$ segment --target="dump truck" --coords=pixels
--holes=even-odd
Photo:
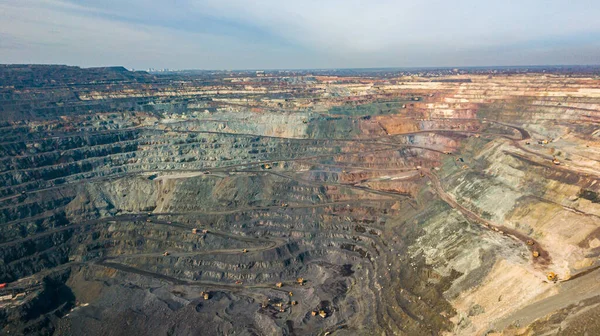
[[[320,310],[319,312],[319,316],[323,317],[321,318],[325,318],[327,317],[327,313],[323,310]]]

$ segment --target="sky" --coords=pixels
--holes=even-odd
[[[286,69],[319,68],[444,67],[510,65],[555,65],[600,64],[600,0],[386,0],[161,0],[0,0],[0,63],[24,63],[67,64],[87,67],[118,65],[138,69]]]

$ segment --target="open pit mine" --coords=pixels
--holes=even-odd
[[[62,66],[0,65],[0,335],[599,335],[600,327],[600,70],[585,68],[365,71],[181,72],[158,74],[129,71],[123,68],[82,68]]]

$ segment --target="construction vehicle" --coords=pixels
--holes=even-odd
[[[281,206],[282,207],[286,208],[287,207],[290,205],[287,203],[282,203]]]
[[[240,280],[238,280],[234,283],[237,285],[241,285],[244,283]]]
[[[204,300],[208,300],[210,298],[210,294],[207,292],[203,292],[205,291],[201,292],[201,296],[202,296]]]
[[[301,285],[305,284],[304,283],[304,279],[302,277],[298,277],[300,278],[297,278],[297,283]]]
[[[557,281],[558,277],[554,272],[549,272],[547,275],[547,279],[550,281]]]
[[[535,244],[533,240],[529,239],[531,240],[527,240],[526,244],[530,246],[533,246]]]
[[[553,157],[552,163],[556,165],[560,165],[560,161],[557,159],[555,158],[557,157]]]
[[[467,169],[470,168],[466,165],[463,165],[462,168],[463,169]]]
[[[249,251],[247,249],[243,249],[242,251],[243,253],[247,253]]]
[[[283,284],[282,282],[278,282],[277,284],[276,282],[276,287],[279,288],[280,288],[284,285]]]
[[[453,153],[449,151],[444,151],[444,154],[449,155],[451,155]]]
[[[264,164],[263,167],[264,169],[268,169],[267,170],[272,168],[273,167],[269,164]]]
[[[525,143],[526,145],[530,145],[531,144],[530,141],[526,141]]]
[[[321,318],[325,318],[327,317],[327,313],[323,310],[320,310],[319,312],[319,316],[323,317]]]
[[[202,230],[203,235],[204,234],[206,234],[210,231],[206,229]]]
[[[475,138],[480,138],[480,134],[475,134]]]
[[[297,301],[291,301],[291,305],[293,306],[297,305]]]
[[[539,257],[540,253],[537,251],[533,251],[532,256],[535,258]]]
[[[290,291],[288,294],[291,298],[293,296],[293,292]]]
[[[167,251],[166,250],[163,254],[163,256],[168,256],[171,254]]]
[[[542,144],[547,144],[550,142],[546,139],[544,139],[543,141],[542,139]]]
[[[312,311],[311,314],[312,316],[316,316],[317,315],[317,311]]]
[[[195,228],[193,229],[192,230],[192,234],[197,234],[197,229]]]
[[[149,223],[153,221],[152,220],[148,218],[148,219],[145,221]]]

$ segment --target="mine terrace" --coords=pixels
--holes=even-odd
[[[0,67],[0,334],[104,335],[110,330],[122,330],[124,334],[401,335],[520,333],[579,334],[581,326],[600,332],[600,88],[599,69],[591,67],[551,68],[394,69],[299,71],[192,71],[155,74],[116,68],[17,65]]]

